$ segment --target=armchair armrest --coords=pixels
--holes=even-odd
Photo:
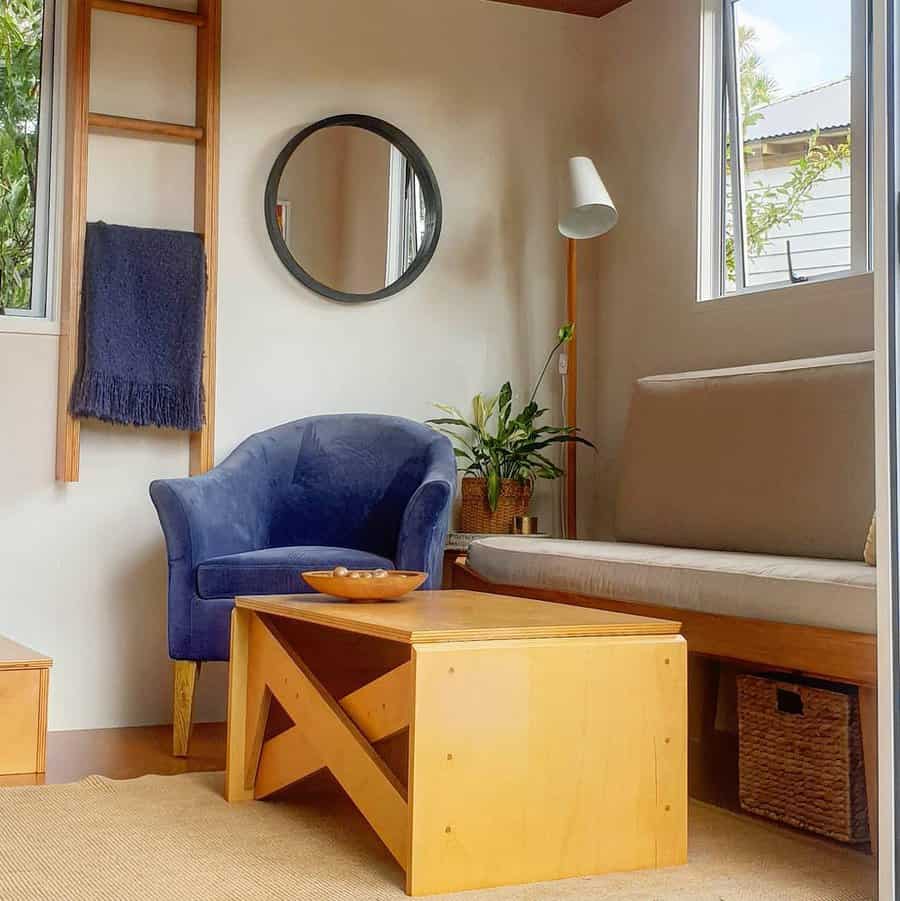
[[[253,550],[265,545],[270,507],[265,467],[239,449],[224,462],[206,474],[197,477],[153,481],[150,486],[150,495],[158,514],[166,542],[169,572],[168,583],[169,640],[171,656],[175,659],[185,658],[191,635],[191,606],[196,597],[195,569],[198,564],[212,557]]]
[[[396,554],[396,565],[400,569],[428,572],[429,576],[422,589],[440,589],[442,578],[443,552],[449,525],[452,501],[454,493],[455,467],[451,451],[449,461],[441,460],[432,465],[422,482],[408,503],[402,519]]]

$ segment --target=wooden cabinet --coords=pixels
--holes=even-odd
[[[51,659],[0,636],[0,775],[43,773],[46,768],[47,705]]]

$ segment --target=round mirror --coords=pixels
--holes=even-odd
[[[268,232],[278,256],[295,277],[311,289],[332,300],[351,303],[377,300],[393,295],[415,281],[433,256],[441,230],[442,211],[441,198],[435,175],[421,150],[407,135],[385,121],[364,115],[342,115],[319,121],[297,134],[277,157],[266,186],[265,209]]]

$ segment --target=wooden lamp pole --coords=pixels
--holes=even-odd
[[[558,230],[567,239],[567,322],[573,326],[573,335],[567,347],[566,386],[566,426],[577,429],[577,330],[576,326],[577,312],[577,240],[597,237],[609,231],[617,223],[618,213],[592,161],[586,157],[571,157],[567,162],[561,186]],[[576,500],[577,478],[577,442],[568,442],[566,446],[566,497],[565,533],[567,538],[577,538],[577,513]]]
[[[577,444],[569,441],[566,445],[566,537],[573,539],[577,537],[577,519],[576,496],[577,474]],[[567,358],[566,381],[566,426],[573,428],[577,427],[577,327],[566,349]],[[567,241],[567,322],[575,327],[577,312],[577,241],[570,237]]]

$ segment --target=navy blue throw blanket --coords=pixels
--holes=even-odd
[[[153,425],[183,430],[199,430],[204,420],[204,401],[201,374],[206,284],[205,253],[201,236],[192,233],[111,225],[99,222],[87,224],[84,267],[81,358],[71,397],[72,415],[137,426]]]

